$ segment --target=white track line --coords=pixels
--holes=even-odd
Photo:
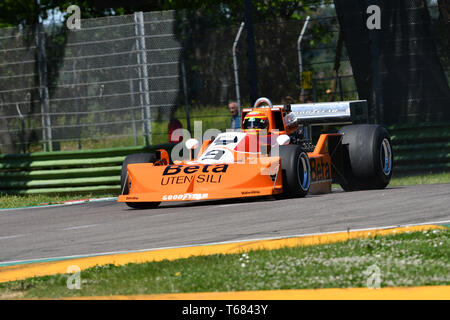
[[[237,206],[248,205],[248,203],[233,203],[235,204],[230,204],[218,205],[218,207],[224,207]]]
[[[93,224],[89,225],[85,225],[69,227],[61,229],[59,229],[65,231],[68,230],[75,230],[87,228],[93,227],[99,225],[97,224]]]
[[[2,236],[1,235],[0,240],[7,239],[9,239],[21,237],[25,236],[27,234],[18,234],[18,235]]]

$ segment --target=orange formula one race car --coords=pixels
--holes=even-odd
[[[310,193],[324,193],[331,192],[331,183],[339,183],[345,191],[385,188],[390,181],[393,167],[393,156],[390,138],[386,129],[378,125],[367,124],[367,101],[360,101],[283,105],[273,106],[268,98],[259,98],[252,108],[243,108],[241,116],[241,131],[219,133],[215,138],[200,142],[194,139],[187,140],[184,145],[190,152],[190,159],[171,162],[167,150],[159,150],[153,153],[130,154],[123,163],[121,181],[122,193],[117,200],[133,208],[154,208],[164,201],[184,201],[252,197],[258,196],[303,197]],[[312,127],[319,125],[326,127],[340,125],[341,129],[336,133],[321,134],[315,145],[311,138]]]

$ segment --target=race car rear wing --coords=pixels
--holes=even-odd
[[[295,104],[290,105],[291,111],[294,115],[299,123],[310,125],[321,125],[342,124],[351,123],[355,124],[360,123],[368,123],[368,119],[367,100],[357,100],[355,101],[329,102],[323,103]],[[274,106],[275,107],[285,108],[286,106],[279,105],[281,106]]]

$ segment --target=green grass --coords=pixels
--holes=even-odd
[[[450,183],[450,172],[444,172],[442,173],[433,173],[417,175],[413,175],[395,176],[391,179],[390,186],[404,186],[408,185],[427,184],[437,184]]]
[[[440,173],[436,173],[409,175],[393,176],[388,186],[388,187],[401,186],[406,186],[426,184],[441,184],[450,183],[450,172],[444,172]],[[332,187],[335,188],[340,188],[340,184],[333,184]]]
[[[54,298],[76,296],[117,295],[225,291],[293,289],[366,287],[368,276],[365,272],[370,268],[379,268],[380,287],[450,285],[450,229],[445,229],[375,237],[370,239],[357,239],[339,243],[272,250],[258,250],[240,254],[202,256],[176,260],[118,266],[108,265],[95,267],[81,271],[81,289],[67,289],[68,275],[61,275],[38,277],[0,284],[0,298],[16,297],[25,298]]]
[[[34,206],[46,204],[56,204],[64,201],[84,199],[91,198],[97,198],[114,197],[118,194],[93,194],[89,193],[87,194],[44,194],[22,195],[0,195],[0,208],[14,208],[21,207]]]

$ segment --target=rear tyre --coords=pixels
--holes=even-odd
[[[343,153],[343,176],[339,182],[342,188],[346,191],[376,189],[383,189],[388,185],[392,176],[393,166],[393,155],[390,137],[386,129],[378,125],[352,125],[343,127],[340,131],[343,135],[342,147]]]
[[[283,196],[288,197],[304,197],[308,193],[311,183],[311,169],[309,157],[305,151],[298,145],[279,146],[279,153],[281,160],[283,187]]]
[[[123,163],[121,171],[121,189],[123,195],[128,195],[129,193],[128,172],[127,167],[129,164],[142,163],[152,163],[158,160],[154,153],[138,153],[136,154],[132,154],[126,157]],[[145,209],[156,208],[161,202],[125,202],[129,207],[137,209]]]

